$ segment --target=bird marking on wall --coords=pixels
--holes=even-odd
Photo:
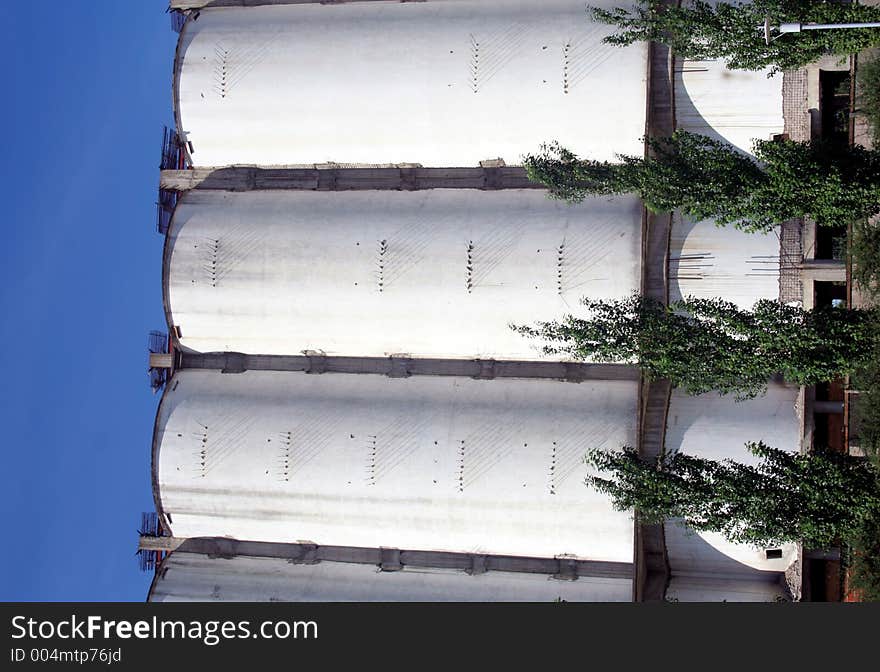
[[[277,456],[274,468],[278,480],[288,482],[300,475],[309,464],[328,447],[333,437],[333,431],[337,420],[332,413],[311,415],[290,430],[278,432],[271,440],[277,444]]]
[[[429,221],[419,220],[404,225],[378,242],[377,251],[377,282],[380,293],[397,285],[411,271],[418,268],[428,257],[428,250],[434,238],[434,231],[443,225],[443,221]]]
[[[471,293],[473,288],[473,269],[474,271],[473,260],[474,244],[473,240],[469,240],[466,249],[466,271],[465,275],[466,281],[466,288],[468,293]]]
[[[376,466],[378,447],[378,436],[374,434],[367,434],[367,452],[366,479],[367,485],[376,485]]]
[[[234,271],[242,265],[252,260],[256,251],[265,246],[265,233],[253,227],[242,225],[229,230],[219,238],[220,243],[217,255],[217,262],[216,279],[217,283],[221,282]]]
[[[549,453],[548,488],[549,494],[555,495],[560,487],[579,471],[586,473],[584,458],[590,449],[601,449],[607,447],[608,439],[618,428],[616,424],[609,422],[594,424],[583,422],[571,426],[565,431],[553,437]]]
[[[213,238],[205,237],[195,239],[192,246],[197,252],[200,267],[203,273],[201,280],[214,288],[220,286],[225,278],[242,265],[252,260],[255,252],[265,245],[265,234],[258,230],[249,227],[239,226],[227,230]]]
[[[276,467],[279,475],[279,479],[289,483],[290,477],[290,463],[293,450],[293,443],[292,432],[288,431],[281,434],[279,438],[280,454],[279,464]]]
[[[248,409],[241,409],[240,412],[244,414],[239,416],[234,414],[212,419],[207,423],[199,423],[205,430],[205,439],[203,443],[203,465],[201,469],[201,475],[205,477],[222,465],[226,459],[245,444],[247,438],[257,422],[256,418],[248,415]]]
[[[618,52],[617,47],[602,42],[603,38],[610,33],[603,26],[595,25],[591,29],[575,37],[570,38],[562,43],[563,91],[566,95],[576,86],[611,59]]]
[[[204,478],[206,474],[206,463],[208,432],[208,426],[198,423],[200,429],[192,434],[197,443],[193,455],[196,467],[196,477]]]
[[[229,50],[225,48],[222,44],[219,43],[214,46],[214,54],[213,91],[221,98],[225,98],[227,94],[227,90]]]
[[[459,439],[456,447],[457,453],[456,458],[458,462],[457,491],[462,492],[485,477],[511,454],[518,443],[523,430],[523,421],[512,415],[505,415],[492,422],[486,422],[462,439]]]
[[[473,34],[469,34],[470,50],[469,73],[468,83],[473,93],[478,93],[479,88],[478,84],[479,62],[479,43]]]
[[[556,248],[556,272],[557,294],[562,295],[577,290],[581,290],[590,283],[609,280],[608,274],[597,273],[596,267],[614,252],[616,242],[628,234],[609,220],[598,222],[587,222],[575,232],[568,232]]]
[[[218,98],[222,100],[227,98],[244,78],[264,62],[275,46],[283,38],[283,33],[280,29],[273,32],[263,31],[258,42],[251,36],[246,41],[232,37],[217,41],[214,45],[212,61],[212,90]]]
[[[199,249],[200,265],[211,287],[216,287],[217,283],[217,259],[219,251],[220,239],[206,238],[199,243],[194,243],[194,249]]]
[[[468,241],[467,262],[467,287],[469,292],[474,289],[481,286],[489,286],[488,279],[493,272],[513,253],[521,239],[526,227],[524,222],[520,221],[497,223],[481,236]]]
[[[531,30],[527,24],[516,23],[487,35],[469,33],[469,40],[468,85],[473,93],[477,93],[522,51],[526,39]]]
[[[380,293],[384,291],[386,257],[388,249],[388,244],[387,239],[378,240],[377,251],[377,268],[376,272],[377,288]]]
[[[393,472],[418,450],[420,442],[423,441],[431,422],[431,416],[416,416],[415,420],[409,416],[386,425],[376,433],[368,436],[368,483],[373,486],[379,483]]]

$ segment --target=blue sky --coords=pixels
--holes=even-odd
[[[0,15],[5,82],[2,106],[2,199],[6,232],[0,289],[2,316],[2,465],[0,476],[4,544],[0,559],[0,601],[60,600],[145,600],[150,576],[139,572],[134,552],[141,511],[152,510],[149,463],[151,431],[158,398],[150,392],[146,370],[146,342],[149,329],[165,329],[161,306],[161,237],[155,230],[154,217],[162,125],[171,123],[171,71],[175,39],[164,0],[49,0],[42,2],[1,2]]]

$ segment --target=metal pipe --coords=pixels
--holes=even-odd
[[[779,25],[779,33],[797,33],[806,30],[843,29],[880,28],[880,22],[858,23],[828,24],[805,24],[795,22],[791,23],[783,23]]]
[[[764,24],[758,28],[763,30],[764,36],[767,46],[774,40],[779,38],[782,34],[791,33],[799,33],[805,30],[848,29],[880,28],[880,22],[853,23],[833,24],[803,24],[799,22],[791,22],[781,23],[778,27],[779,34],[772,38],[771,34],[773,28],[770,23],[770,16],[765,16]]]

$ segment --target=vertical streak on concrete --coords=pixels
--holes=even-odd
[[[663,526],[639,523],[637,517],[635,548],[634,600],[639,601],[656,601],[664,599],[670,575]],[[674,56],[666,45],[651,43],[649,51],[647,134],[652,137],[667,137],[675,131],[674,95]],[[669,250],[672,225],[672,214],[646,212],[642,268],[642,294],[665,304],[669,299]],[[644,377],[641,388],[639,411],[639,453],[645,459],[658,459],[664,449],[667,418],[672,386],[667,380],[647,381]]]

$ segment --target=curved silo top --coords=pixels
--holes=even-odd
[[[759,299],[777,300],[780,296],[781,243],[779,226],[767,233],[751,233],[740,230],[731,225],[720,227],[712,219],[695,222],[676,212],[671,230],[669,260],[670,300],[674,301],[689,296],[711,299],[719,297],[734,303],[744,309],[751,309]]]
[[[737,402],[732,395],[721,396],[714,392],[692,397],[674,390],[669,409],[666,449],[714,460],[728,459],[747,464],[754,464],[759,460],[745,448],[745,443],[761,441],[773,447],[794,452],[800,451],[802,431],[797,408],[799,388],[771,382],[765,395],[754,399]],[[754,570],[761,572],[782,572],[798,558],[797,544],[787,544],[775,549],[759,549],[746,544],[735,544],[727,541],[718,533],[693,533],[674,523],[666,523],[666,542],[672,574],[714,573],[717,577],[739,578],[756,577]]]
[[[782,133],[784,129],[782,83],[782,73],[768,78],[769,69],[755,72],[728,69],[722,60],[703,60],[677,59],[674,74],[675,118],[677,128],[726,142],[745,153],[751,154],[754,140],[771,140],[773,135]]]
[[[297,355],[308,350],[344,356],[385,356],[401,352],[413,357],[521,359],[560,359],[540,352],[539,344],[511,330],[509,323],[528,324],[582,312],[581,297],[622,298],[640,287],[642,205],[636,198],[595,198],[574,206],[550,199],[540,190],[437,189],[418,191],[298,191],[232,192],[192,191],[181,198],[169,230],[164,271],[168,320],[179,329],[181,346],[200,352],[229,351],[257,354]]]
[[[552,381],[491,380],[419,376],[399,380],[377,375],[249,371],[238,375],[200,370],[180,370],[168,386],[159,410],[154,441],[154,475],[157,506],[176,537],[229,537],[245,540],[543,557],[567,555],[586,560],[632,562],[633,524],[630,513],[614,511],[608,498],[583,484],[589,470],[581,458],[591,447],[634,445],[638,386],[635,381],[591,381],[575,384]]]
[[[176,57],[174,95],[177,126],[191,146],[194,166],[220,166],[234,164],[281,165],[322,163],[369,164],[419,163],[425,166],[475,166],[482,160],[501,158],[511,165],[552,139],[597,159],[612,159],[617,152],[641,154],[645,122],[647,44],[642,43],[623,49],[600,42],[613,29],[590,21],[583,0],[458,0],[451,2],[308,4],[269,7],[201,9],[197,20],[188,20],[181,34]],[[591,3],[611,7],[618,3],[606,0]]]

